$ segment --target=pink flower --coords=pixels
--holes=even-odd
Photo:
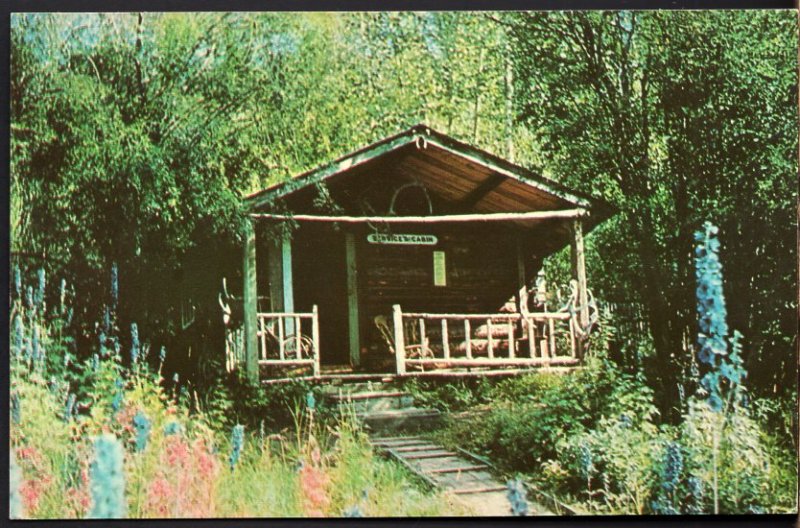
[[[323,517],[330,504],[330,499],[327,492],[327,488],[330,480],[328,476],[319,465],[321,459],[321,455],[318,446],[311,452],[311,463],[304,465],[300,472],[300,485],[303,496],[303,505],[304,513],[310,517]]]

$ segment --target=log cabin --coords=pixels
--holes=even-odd
[[[283,182],[268,187],[244,198],[248,219],[242,259],[242,304],[240,324],[227,318],[226,356],[229,370],[243,368],[250,380],[296,376],[315,378],[372,371],[400,376],[461,372],[505,371],[556,365],[579,366],[593,314],[586,276],[584,236],[615,212],[609,204],[420,124]],[[568,291],[560,300],[548,295],[541,273],[544,258],[570,246],[572,275]]]

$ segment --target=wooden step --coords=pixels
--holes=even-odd
[[[485,465],[467,465],[466,466],[448,467],[446,468],[428,469],[426,473],[435,474],[457,473],[459,472],[482,471],[490,469]]]
[[[504,486],[486,486],[488,487],[467,488],[452,490],[451,489],[452,493],[460,495],[465,494],[475,494],[482,493],[499,492],[503,492],[508,489]]]
[[[426,452],[415,454],[405,455],[399,455],[403,458],[407,460],[419,460],[436,458],[457,457],[458,455],[457,453],[445,450],[441,448],[436,452]]]
[[[427,444],[423,443],[421,444],[391,448],[397,453],[415,453],[434,450],[442,450],[441,446],[436,445],[432,444]]]

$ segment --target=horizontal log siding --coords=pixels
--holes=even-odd
[[[364,235],[359,238],[362,300],[368,325],[376,315],[389,315],[393,304],[400,304],[404,311],[455,313],[496,312],[517,290],[516,251],[513,234],[496,230],[484,230],[472,225],[467,229],[398,229],[394,232],[436,234],[439,242],[434,246],[401,246],[368,244]],[[434,250],[446,252],[447,286],[433,286],[433,254]]]

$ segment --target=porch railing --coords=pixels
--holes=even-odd
[[[426,367],[436,370],[443,370],[455,367],[509,367],[574,365],[579,362],[576,353],[576,323],[574,314],[566,311],[550,312],[479,314],[458,314],[412,313],[403,312],[399,304],[393,306],[394,337],[398,375],[409,374],[413,370],[424,371]]]
[[[266,312],[257,314],[258,364],[281,367],[311,366],[315,377],[320,376],[319,335],[319,326],[318,307],[314,305],[311,312]],[[244,326],[226,327],[226,368],[230,373],[244,363]]]
[[[319,337],[319,328],[318,307],[314,305],[311,312],[307,313],[293,312],[279,312],[257,313],[258,326],[257,335],[259,343],[259,365],[280,366],[311,366],[315,377],[320,376]]]

